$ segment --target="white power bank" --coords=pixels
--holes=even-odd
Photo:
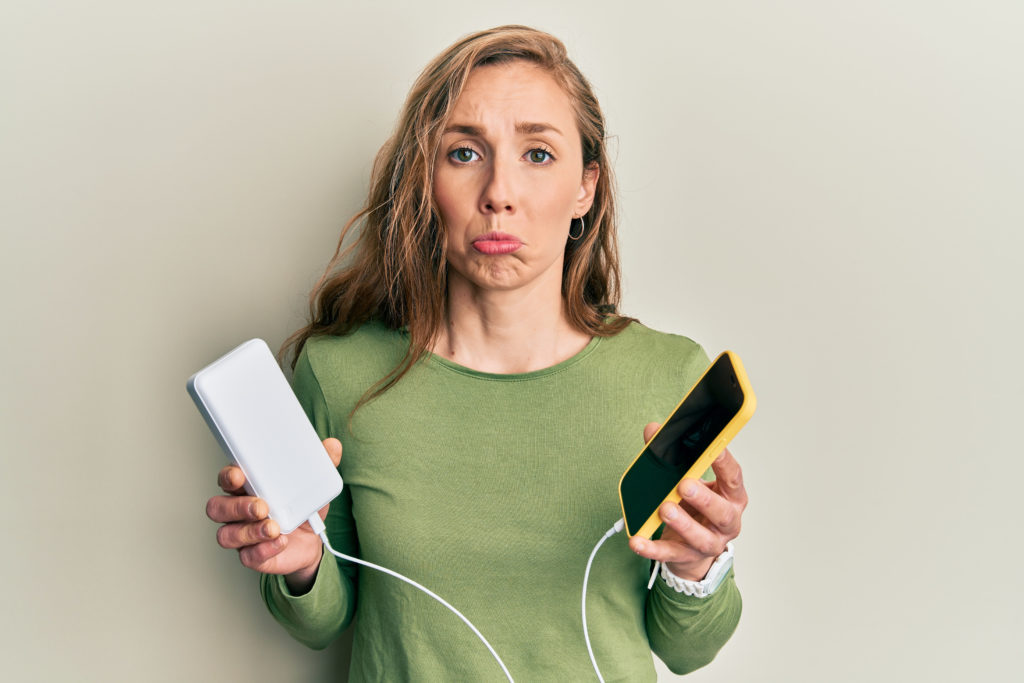
[[[193,375],[187,382],[187,389],[230,461],[239,466],[247,478],[246,491],[268,502],[270,516],[278,523],[283,533],[291,532],[339,494],[343,486],[342,480],[266,343],[260,339],[253,339],[242,344]]]

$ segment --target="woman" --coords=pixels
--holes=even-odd
[[[702,349],[684,337],[654,332],[614,312],[619,297],[613,184],[605,150],[603,116],[589,85],[552,36],[524,27],[502,27],[468,36],[429,64],[410,92],[395,134],[377,157],[368,205],[349,225],[363,221],[355,246],[337,254],[312,295],[312,322],[293,336],[295,390],[347,482],[325,516],[333,547],[401,572],[446,597],[480,628],[516,677],[569,681],[592,675],[578,610],[582,573],[589,551],[620,515],[615,484],[658,418],[667,414],[709,363]],[[239,549],[242,564],[262,572],[262,593],[272,613],[296,638],[313,647],[325,647],[358,615],[350,680],[490,680],[501,676],[497,665],[465,626],[428,597],[386,575],[335,561],[306,526],[283,537],[261,501],[243,495],[241,471],[229,466],[219,474],[224,494],[207,505],[223,547]],[[683,482],[684,503],[661,509],[666,526],[660,541],[612,539],[598,555],[590,581],[588,620],[596,658],[608,679],[654,680],[651,649],[678,673],[708,663],[734,631],[741,602],[730,572],[713,586],[701,582],[738,530],[746,498],[737,464],[727,452],[714,463],[717,483]],[[666,563],[662,578],[647,592],[651,558]]]

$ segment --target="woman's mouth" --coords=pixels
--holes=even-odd
[[[501,232],[494,231],[475,238],[472,242],[472,247],[482,254],[493,255],[507,254],[515,251],[521,247],[522,243],[516,236]]]

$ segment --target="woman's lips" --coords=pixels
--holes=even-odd
[[[489,255],[494,255],[507,254],[516,251],[522,246],[522,242],[515,236],[505,233],[495,231],[478,237],[473,240],[472,245],[478,252]]]

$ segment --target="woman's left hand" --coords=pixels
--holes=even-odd
[[[724,552],[727,543],[740,533],[742,514],[748,502],[740,466],[726,448],[712,464],[717,479],[713,482],[689,478],[680,482],[678,490],[682,497],[679,503],[664,502],[658,511],[665,526],[660,540],[649,540],[633,536],[629,542],[632,550],[643,557],[665,563],[673,574],[686,580],[697,581],[703,580],[717,556]],[[659,428],[659,423],[649,423],[643,431],[646,444]]]

